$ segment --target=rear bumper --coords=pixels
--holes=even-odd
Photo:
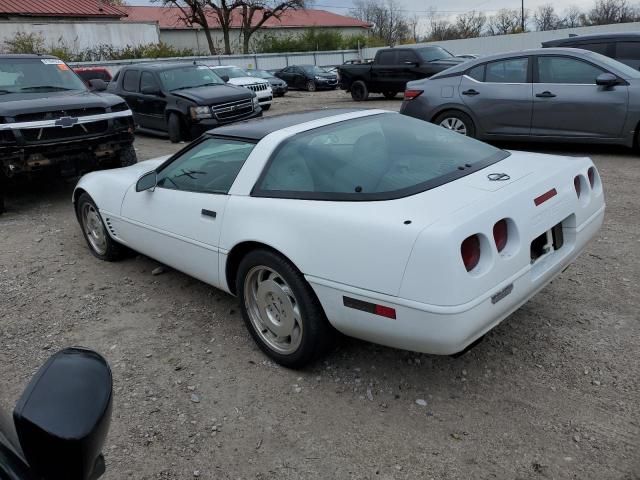
[[[313,277],[307,277],[322,305],[329,320],[335,328],[347,335],[387,346],[424,353],[448,355],[460,352],[509,316],[547,285],[561,272],[572,263],[598,231],[603,221],[605,208],[604,206],[577,228],[565,230],[566,242],[563,248],[545,256],[499,284],[481,296],[463,305],[449,306],[431,305],[368,291]],[[387,318],[344,306],[344,296],[367,302],[395,308],[396,319]],[[496,295],[507,292],[503,297],[496,301]]]

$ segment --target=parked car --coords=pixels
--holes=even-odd
[[[105,462],[101,451],[107,436],[111,418],[112,400],[112,375],[107,362],[98,353],[82,348],[76,347],[62,350],[51,357],[36,373],[20,398],[10,419],[0,412],[0,477],[4,480],[97,480],[105,471]]]
[[[74,72],[83,80],[88,87],[92,87],[90,81],[98,79],[106,83],[110,83],[112,76],[108,69],[104,67],[73,67]]]
[[[313,65],[294,65],[275,72],[275,76],[285,81],[290,88],[304,89],[311,92],[322,89],[334,89],[338,87],[338,78],[336,74],[332,74],[317,66]]]
[[[438,46],[418,47],[404,47],[390,48],[378,50],[372,63],[359,65],[341,65],[339,69],[341,88],[351,93],[353,100],[358,101],[363,101],[367,99],[370,93],[382,93],[386,98],[391,99],[404,90],[407,82],[429,77],[450,67],[466,61],[456,57],[446,50]]]
[[[485,140],[508,140],[569,141],[618,144],[633,146],[637,138],[638,125],[640,121],[640,72],[608,57],[584,50],[547,48],[489,56],[468,62],[429,79],[408,83],[400,113],[435,123],[463,134]]]
[[[29,178],[37,174],[56,175],[71,177],[93,169],[130,165],[137,161],[133,145],[133,114],[121,97],[89,91],[80,78],[61,60],[51,55],[0,55],[0,214],[4,209],[4,190],[8,182],[12,182],[20,177]],[[101,89],[105,84],[99,80],[93,80]]]
[[[281,97],[285,95],[288,90],[288,86],[286,82],[278,78],[271,73],[265,70],[247,70],[248,74],[253,77],[263,79],[268,81],[272,89],[274,97]]]
[[[607,34],[598,34],[574,36],[543,42],[542,45],[545,48],[564,47],[577,48],[592,51],[612,58],[626,64],[635,69],[640,69],[640,34],[636,33],[609,33]]]
[[[238,67],[232,66],[212,66],[211,69],[226,82],[235,85],[241,86],[255,92],[261,107],[265,111],[270,109],[273,98],[273,91],[268,80],[263,79],[252,76],[246,71]]]
[[[256,93],[238,86],[227,84],[208,67],[182,63],[142,63],[123,67],[108,85],[108,90],[124,98],[131,108],[136,123],[140,130],[154,133],[167,134],[173,143],[193,138],[212,128],[229,123],[263,115]]]
[[[601,179],[590,159],[505,151],[413,118],[382,110],[332,109],[265,118],[215,129],[171,157],[146,161],[129,168],[88,174],[80,180],[73,195],[77,216],[91,252],[101,260],[116,260],[126,246],[239,297],[244,322],[257,343],[273,360],[289,367],[302,367],[330,345],[332,326],[348,335],[389,346],[434,354],[451,354],[465,350],[545,286],[577,257],[601,226],[605,210]]]

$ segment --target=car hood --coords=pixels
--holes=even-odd
[[[268,80],[271,85],[283,86],[287,85],[285,81],[276,77],[272,77],[268,79]]]
[[[125,102],[121,98],[112,94],[101,92],[100,93],[87,91],[65,91],[61,92],[13,93],[0,95],[0,117],[14,117],[18,115],[51,111],[70,110],[94,108],[105,108]]]
[[[234,85],[226,84],[178,90],[172,92],[173,95],[187,99],[199,104],[218,104],[247,99],[253,96],[247,89]]]
[[[229,84],[242,86],[255,84],[268,83],[267,80],[255,77],[237,77],[229,79]]]

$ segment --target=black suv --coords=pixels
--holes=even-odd
[[[635,69],[640,69],[640,34],[636,33],[612,33],[608,34],[599,34],[572,36],[565,38],[543,42],[542,46],[546,48],[553,47],[564,47],[584,49],[605,55],[628,65]]]
[[[63,61],[51,56],[29,55],[0,55],[0,214],[4,209],[4,184],[19,177],[31,177],[40,171],[67,176],[75,176],[84,172],[107,166],[124,166],[136,163],[136,155],[132,143],[134,139],[132,114],[125,102],[119,96],[90,91],[80,78]],[[97,87],[105,86],[103,82],[97,81]]]
[[[208,67],[199,65],[182,63],[144,63],[123,67],[108,85],[108,91],[119,95],[125,99],[133,112],[135,121],[140,130],[168,134],[170,139],[174,143],[184,139],[189,140],[217,126],[263,115],[255,93],[242,87],[227,84]]]

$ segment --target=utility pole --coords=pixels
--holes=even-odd
[[[525,31],[525,21],[524,4],[524,0],[521,0],[521,30],[523,34]]]

